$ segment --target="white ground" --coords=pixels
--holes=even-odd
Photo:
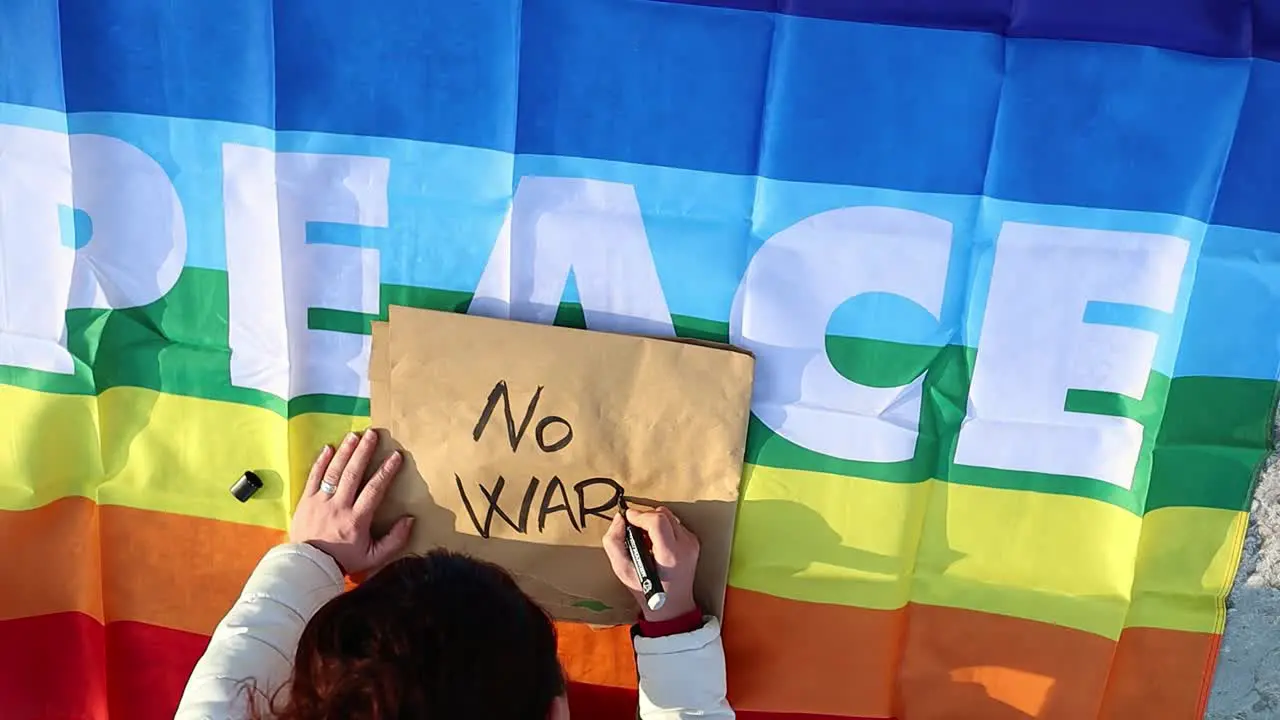
[[[1280,460],[1273,456],[1260,480],[1252,507],[1250,527],[1243,558],[1233,591],[1228,601],[1228,616],[1225,634],[1207,714],[1208,720],[1277,720],[1280,716]]]

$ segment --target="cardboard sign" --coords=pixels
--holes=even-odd
[[[600,543],[622,496],[669,506],[702,541],[695,593],[705,611],[721,615],[745,443],[753,367],[751,355],[715,344],[608,334],[392,306],[388,323],[375,323],[370,371],[373,425],[387,430],[385,452],[398,447],[407,455],[404,469],[379,513],[384,524],[407,512],[417,517],[409,553],[444,547],[502,565],[555,617],[601,624],[633,622],[637,611],[634,599],[614,577]]]

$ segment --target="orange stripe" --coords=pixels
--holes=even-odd
[[[732,699],[743,710],[907,718],[914,720],[953,717],[1065,719],[1097,716],[1109,720],[1135,717],[1198,718],[1217,649],[1217,635],[1137,628],[1126,629],[1118,645],[1097,635],[1058,626],[972,611],[915,604],[899,610],[870,610],[846,606],[806,603],[730,588],[726,605],[725,639]],[[0,572],[22,590],[0,594],[0,620],[76,610],[104,622],[134,621],[207,635],[232,603],[257,560],[283,534],[259,527],[93,503],[73,496],[30,511],[0,512],[0,541],[7,549]],[[621,689],[635,687],[634,661],[626,627],[600,630],[563,622],[558,626],[567,673],[572,680]]]
[[[247,578],[267,550],[285,539],[285,534],[278,530],[116,506],[100,506],[103,590],[106,621],[131,620],[203,634],[210,634],[238,596]]]
[[[82,612],[103,622],[130,620],[208,635],[234,601],[250,572],[267,549],[283,539],[283,532],[265,528],[116,506],[100,506],[84,497],[68,497],[32,510],[0,512],[0,537],[7,546],[24,548],[22,553],[6,553],[6,575],[28,578],[24,592],[0,595],[0,619],[72,611]]]
[[[127,620],[208,635],[234,601],[253,568],[267,549],[285,539],[282,532],[266,528],[110,505],[100,505],[77,495],[26,511],[0,511],[0,547],[22,548],[22,552],[6,552],[0,572],[6,578],[24,578],[22,593],[0,593],[0,620],[72,611],[81,612],[103,622]],[[596,630],[576,623],[558,623],[562,657],[570,680],[628,689],[636,687],[636,671],[627,627]]]
[[[1126,629],[1119,645],[1103,637],[1064,627],[973,611],[916,604],[897,611],[864,610],[847,606],[801,603],[731,587],[727,600],[725,636],[731,696],[736,709],[931,720],[975,716],[988,720],[1076,720],[1083,718],[1126,720],[1137,717],[1179,719],[1201,717],[1218,641],[1217,635],[1141,628]]]
[[[731,703],[736,709],[886,717],[892,715],[893,686],[905,628],[904,610],[867,610],[838,605],[803,603],[730,587],[726,597],[724,636]]]
[[[1204,716],[1221,639],[1220,635],[1193,633],[1151,628],[1128,628],[1122,634],[1111,671],[1112,676],[1107,689],[1106,699],[1098,716],[1099,720],[1128,720],[1141,717],[1158,717],[1164,720],[1198,720]],[[1152,698],[1161,698],[1166,702],[1161,706],[1153,706]],[[1201,666],[1191,661],[1196,658],[1203,659]],[[1163,706],[1164,714],[1155,714]]]
[[[100,529],[96,503],[75,496],[29,511],[0,511],[0,546],[7,549],[0,556],[0,575],[18,592],[0,592],[0,620],[72,611],[84,613],[101,621],[103,616],[102,582],[98,561],[100,554]]]
[[[1072,720],[1095,717],[1102,700],[1115,644],[1106,638],[1072,629],[971,611],[913,604],[908,610],[908,629],[900,677],[901,705],[899,715],[916,720],[933,720],[961,716],[998,720],[1030,717],[1045,720]],[[1175,717],[1155,712],[1165,705],[1153,696],[1150,717]]]
[[[557,629],[561,661],[568,677],[572,681],[619,688],[633,689],[637,687],[637,674],[629,627],[625,626],[596,629],[580,623],[557,622]]]

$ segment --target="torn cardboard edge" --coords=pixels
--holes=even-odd
[[[686,488],[682,500],[677,502],[662,501],[681,518],[698,518],[689,524],[700,537],[704,550],[699,565],[697,597],[708,613],[722,615],[724,589],[727,582],[729,549],[731,545],[738,487],[740,483],[750,396],[750,383],[753,373],[753,359],[750,353],[727,344],[695,338],[678,338],[618,334],[517,322],[392,306],[389,310],[389,321],[373,321],[369,377],[371,389],[371,413],[375,425],[389,432],[384,452],[388,453],[404,433],[397,425],[401,419],[395,405],[405,399],[405,392],[393,386],[392,375],[396,357],[414,366],[433,355],[432,340],[440,341],[441,337],[432,337],[432,325],[452,326],[459,335],[492,339],[518,333],[537,338],[541,352],[551,357],[566,347],[582,348],[584,344],[594,351],[617,354],[621,365],[631,362],[642,364],[647,360],[636,360],[648,343],[699,347],[749,358],[745,367],[737,365],[737,387],[725,377],[736,373],[707,373],[705,368],[716,366],[714,356],[695,355],[711,385],[720,383],[722,392],[709,394],[708,408],[735,396],[741,406],[723,414],[740,425],[730,458],[722,458],[710,465],[724,479],[723,463],[732,464],[732,482],[717,491],[716,499],[698,500],[697,491]],[[516,577],[521,586],[558,618],[602,625],[627,623],[633,620],[638,609],[633,598],[608,571],[607,558],[597,542],[591,548],[591,555],[576,555],[581,545],[564,546],[577,559],[570,565],[594,566],[593,573],[607,572],[611,587],[602,588],[603,592],[583,592],[592,584],[570,574],[574,582],[553,579],[564,570],[540,560],[530,569],[528,552],[542,552],[506,545],[516,541],[506,537],[497,545],[477,545],[478,537],[457,533],[456,538],[443,537],[438,545],[501,564]],[[403,326],[402,317],[416,318],[406,322],[418,324],[414,336],[405,341],[391,328]],[[658,377],[677,385],[679,364],[663,365]],[[681,402],[698,404],[700,393],[708,389],[696,384],[688,388]],[[460,523],[458,512],[436,507],[437,522],[447,522],[446,514]],[[694,454],[702,452],[701,447],[686,440],[675,450]],[[428,492],[417,494],[412,502],[438,504]],[[726,434],[722,422],[700,428],[713,434]],[[674,363],[672,352],[658,352],[656,362]],[[393,348],[406,341],[413,351],[393,352]],[[438,342],[436,347],[444,347],[443,354],[448,355],[454,342]],[[577,389],[590,395],[591,381],[583,381]],[[559,342],[546,341],[543,335],[563,334]],[[629,400],[643,406],[648,400],[637,397]],[[431,485],[413,468],[420,484]],[[468,365],[487,364],[478,358],[473,358]],[[601,336],[613,337],[600,349]],[[660,382],[655,394],[662,395],[665,382]],[[444,374],[448,375],[453,364],[445,364]],[[414,549],[420,552],[432,548],[419,545]],[[459,426],[450,438],[461,435]],[[662,493],[640,493],[660,497]],[[442,529],[434,528],[433,534],[439,535]],[[414,449],[406,447],[406,452],[411,455]],[[643,374],[637,365],[632,370]],[[654,372],[646,374],[652,381]],[[486,343],[464,343],[479,346]]]

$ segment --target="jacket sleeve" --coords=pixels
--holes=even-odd
[[[639,715],[642,720],[684,720],[698,718],[717,720],[732,720],[736,715],[727,702],[725,661],[718,620],[710,616],[703,627],[691,632],[659,638],[634,637],[634,641],[639,679]]]
[[[216,628],[184,691],[176,716],[180,720],[238,720],[246,716],[249,687],[254,687],[269,697],[289,679],[298,641],[307,622],[322,605],[343,591],[343,577],[337,565],[328,555],[307,544],[289,544],[272,548],[258,564],[237,601]]]

